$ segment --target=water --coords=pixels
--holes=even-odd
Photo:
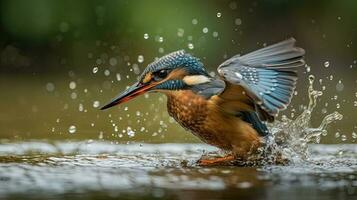
[[[343,115],[336,111],[332,113],[325,116],[319,126],[315,128],[311,127],[311,120],[313,113],[315,107],[316,107],[318,98],[323,95],[322,91],[314,90],[313,86],[315,78],[312,74],[309,77],[308,96],[309,102],[307,106],[304,106],[304,111],[298,116],[294,119],[290,119],[284,115],[281,120],[276,120],[273,124],[268,124],[270,131],[273,135],[269,137],[267,148],[272,148],[273,156],[280,153],[287,159],[293,162],[299,162],[305,160],[309,158],[308,144],[312,142],[315,143],[319,143],[322,136],[326,136],[328,132],[327,129],[329,124],[338,120],[342,120]]]
[[[142,199],[214,199],[223,198],[286,199],[346,199],[353,199],[357,197],[357,145],[310,145],[311,159],[307,162],[285,166],[270,165],[258,167],[217,167],[203,168],[196,165],[196,160],[200,158],[203,153],[209,151],[217,151],[213,147],[201,144],[113,144],[109,142],[97,141],[73,142],[56,142],[36,141],[9,143],[3,141],[0,147],[0,198],[20,198],[45,199],[49,198],[64,199],[73,199],[87,197],[95,199],[107,198]]]

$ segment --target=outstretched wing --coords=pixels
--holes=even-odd
[[[252,99],[259,117],[263,120],[272,121],[279,111],[285,109],[290,102],[296,85],[297,77],[296,68],[305,64],[303,57],[305,51],[302,49],[294,46],[295,42],[295,39],[291,38],[281,42],[261,49],[242,56],[237,55],[227,60],[218,67],[218,71],[227,83],[234,85],[229,88],[234,88],[234,86],[245,88],[244,89],[247,95]]]

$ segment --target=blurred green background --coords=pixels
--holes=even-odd
[[[0,139],[18,140],[35,139],[102,139],[117,142],[135,141],[142,142],[193,142],[198,140],[178,126],[166,113],[166,98],[159,94],[152,94],[140,97],[128,103],[106,111],[99,111],[98,106],[102,105],[135,80],[140,72],[155,58],[179,49],[184,49],[201,59],[210,72],[215,72],[217,66],[226,59],[236,54],[241,54],[290,37],[296,37],[299,46],[305,48],[307,64],[311,67],[300,68],[299,75],[298,92],[288,110],[282,113],[289,117],[300,114],[308,101],[307,97],[308,73],[316,76],[315,89],[324,90],[313,115],[312,127],[318,126],[325,115],[334,111],[342,113],[344,118],[330,126],[328,135],[321,140],[325,143],[356,143],[357,91],[357,0],[332,1],[270,0],[245,1],[221,0],[212,1],[200,0],[164,1],[124,0],[113,1],[99,0],[54,1],[48,0],[1,0],[0,5],[1,18],[0,25]]]

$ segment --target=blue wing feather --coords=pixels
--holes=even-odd
[[[259,118],[255,112],[240,112],[239,115],[241,118],[243,120],[251,124],[254,129],[258,132],[260,136],[265,136],[270,133],[267,127]]]
[[[235,56],[221,64],[218,69],[218,71],[225,80],[233,84],[242,85],[247,91],[260,107],[270,115],[274,116],[281,110],[285,109],[290,102],[294,91],[297,79],[296,67],[302,66],[305,63],[303,58],[304,50],[294,46],[295,40],[292,38],[281,42],[247,54],[242,56]]]

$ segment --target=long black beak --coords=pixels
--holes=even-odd
[[[142,84],[137,82],[131,86],[126,90],[113,99],[112,101],[101,108],[99,109],[103,110],[128,101],[134,98],[139,95],[144,93],[148,91],[157,84]]]

